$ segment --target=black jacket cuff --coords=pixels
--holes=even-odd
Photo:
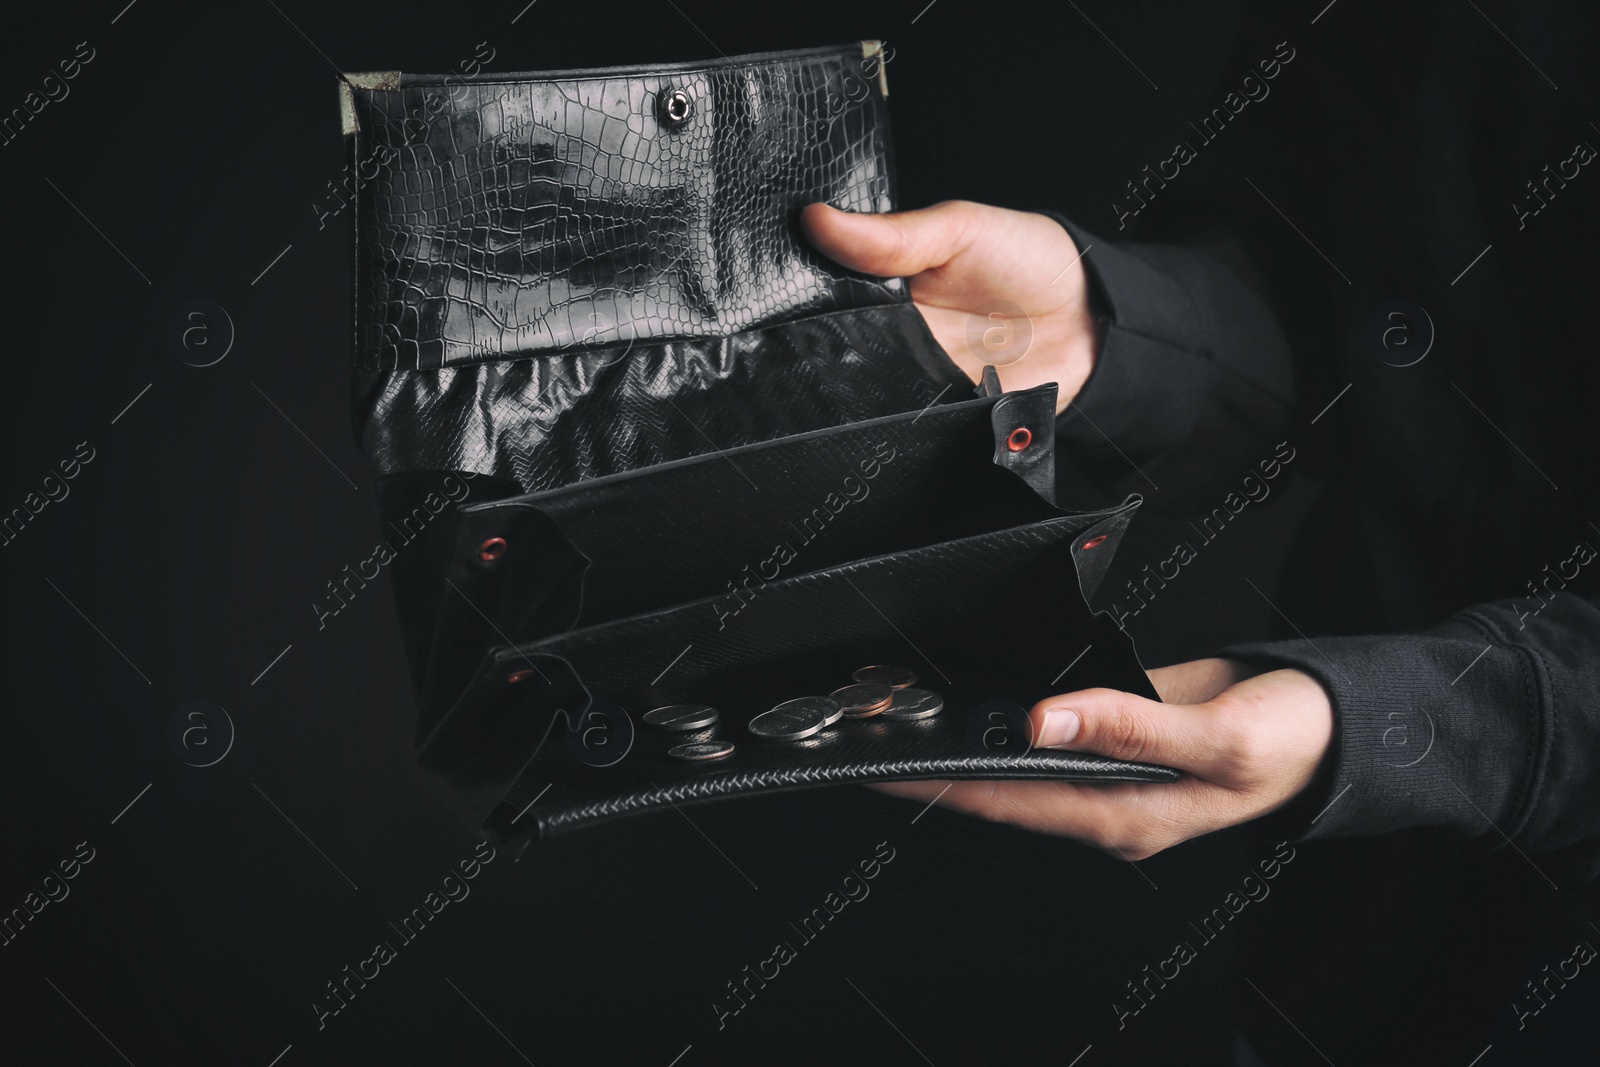
[[[1530,790],[1540,749],[1541,711],[1537,685],[1524,651],[1497,641],[1480,620],[1464,614],[1423,635],[1320,638],[1238,645],[1218,654],[1267,669],[1296,668],[1316,678],[1332,697],[1335,724],[1333,746],[1323,773],[1305,794],[1273,818],[1274,833],[1296,840],[1381,833],[1410,827],[1437,827],[1460,836],[1509,841],[1523,831],[1530,813]]]

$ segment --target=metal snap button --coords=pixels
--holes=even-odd
[[[675,129],[684,125],[692,115],[694,107],[692,98],[682,89],[664,89],[658,94],[657,103],[658,118],[669,128]]]

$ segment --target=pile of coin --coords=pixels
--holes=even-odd
[[[656,708],[643,714],[645,725],[668,732],[695,732],[712,729],[720,719],[720,712],[714,707],[702,704],[676,704]],[[718,759],[730,755],[735,747],[727,742],[712,740],[691,742],[669,748],[668,755],[677,759],[694,762]]]
[[[914,687],[918,679],[913,671],[889,665],[871,665],[852,672],[853,682],[825,696],[806,696],[787,700],[753,717],[748,726],[751,736],[766,742],[797,742],[814,736],[843,719],[864,719],[881,715],[888,720],[909,721],[931,718],[943,711],[943,699],[935,692]],[[676,704],[653,709],[642,716],[647,725],[664,731],[695,732],[713,729],[721,717],[716,708],[701,704]],[[733,743],[717,740],[701,740],[675,746],[667,752],[673,758],[695,762],[724,758],[734,751]]]
[[[914,687],[918,679],[910,670],[888,665],[875,665],[857,669],[852,675],[856,684],[835,692],[835,697],[850,690],[872,689],[886,699],[853,717],[866,717],[880,713],[890,720],[920,720],[937,715],[943,708],[942,697],[931,691]]]

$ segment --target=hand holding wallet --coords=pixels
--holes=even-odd
[[[474,825],[508,843],[675,803],[835,782],[995,776],[1166,782],[1175,771],[1030,746],[1026,709],[1064,680],[1154,695],[1123,632],[1086,606],[1138,504],[1069,515],[1053,502],[1055,385],[1002,394],[992,374],[979,397],[929,334],[901,279],[876,279],[837,267],[798,239],[794,217],[811,201],[874,213],[894,207],[881,61],[865,93],[855,89],[877,52],[873,43],[694,64],[457,79],[442,107],[440,79],[353,74],[343,100],[353,155],[380,162],[357,192],[356,426],[381,479],[381,507],[392,521],[411,513],[441,473],[473,474],[470,501],[436,520],[395,581],[419,698],[418,756]],[[860,667],[897,664],[931,695],[776,740],[751,721],[784,701],[814,698],[823,709]],[[665,725],[649,712],[681,704],[707,708]]]

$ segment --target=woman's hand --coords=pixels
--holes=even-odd
[[[1333,739],[1331,699],[1318,681],[1298,670],[1278,670],[1257,674],[1230,660],[1205,659],[1150,671],[1150,679],[1167,704],[1103,688],[1053,696],[1037,703],[1030,713],[1035,747],[1062,748],[1169,766],[1185,773],[1177,783],[1096,785],[1041,781],[904,782],[874,786],[884,792],[942,805],[980,817],[1046,833],[1069,836],[1130,859],[1142,859],[1184,840],[1265,815],[1287,803],[1310,784]]]
[[[1081,252],[1062,226],[1046,216],[962,201],[948,201],[925,209],[880,215],[850,214],[822,204],[810,204],[801,214],[802,231],[817,249],[848,268],[878,276],[908,276],[912,297],[934,336],[956,364],[976,382],[985,364],[996,364],[1005,390],[1016,390],[1051,381],[1059,383],[1058,415],[1078,393],[1094,366],[1097,349],[1096,326],[1088,308]]]

